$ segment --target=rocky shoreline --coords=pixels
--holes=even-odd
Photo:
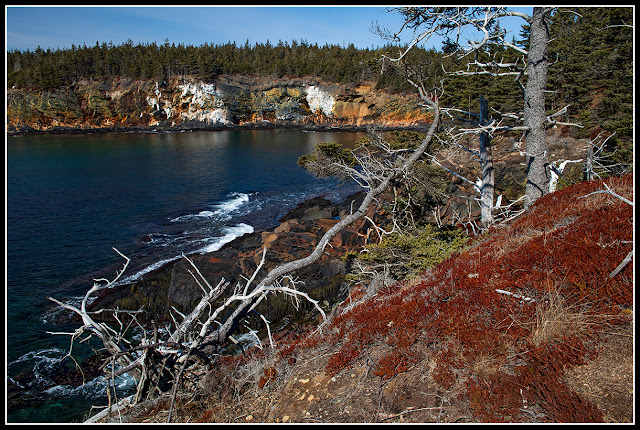
[[[115,78],[105,81],[82,80],[68,86],[49,91],[41,91],[25,88],[12,88],[7,91],[7,132],[11,135],[39,133],[72,133],[128,131],[166,131],[287,128],[315,130],[363,130],[368,126],[389,128],[426,127],[432,118],[421,108],[416,93],[401,93],[378,90],[371,81],[360,85],[322,82],[317,79],[286,79],[270,77],[224,75],[211,82],[185,76],[172,76],[162,81]]]
[[[39,130],[26,126],[12,129],[7,131],[7,136],[11,137],[18,136],[45,135],[62,135],[122,133],[175,133],[199,131],[228,131],[251,130],[276,130],[280,132],[295,131],[326,132],[366,132],[372,126],[342,125],[298,125],[278,124],[267,121],[261,122],[230,125],[220,124],[192,127],[175,126],[135,127],[100,127],[90,128],[59,126],[55,126],[45,130]],[[422,132],[428,129],[428,125],[376,126],[375,130],[383,132],[394,131],[415,131]]]
[[[193,254],[188,256],[211,283],[216,282],[223,277],[231,282],[231,288],[244,277],[250,276],[259,262],[264,248],[268,251],[265,266],[267,270],[286,261],[303,257],[311,253],[322,234],[350,210],[351,206],[357,207],[363,198],[363,192],[358,192],[337,203],[320,196],[309,199],[299,204],[278,220],[274,227],[243,235],[224,245],[220,250],[205,254]],[[98,296],[91,304],[89,311],[104,308],[138,309],[144,307],[149,318],[140,318],[142,322],[162,324],[170,321],[169,311],[173,305],[182,312],[188,312],[200,298],[201,290],[188,272],[185,260],[177,260],[166,264],[147,274],[142,279],[130,284],[123,284],[100,292]],[[325,257],[295,275],[305,283],[299,288],[321,303],[322,308],[327,311],[336,306],[348,293],[345,275],[347,268],[341,256],[364,245],[371,225],[367,220],[360,220],[336,236],[327,248]],[[46,372],[51,385],[43,388],[48,389],[56,385],[75,387],[103,375],[102,361],[105,357],[94,355],[83,360],[79,368],[74,368],[69,359],[49,365]],[[300,303],[299,307],[285,300],[271,300],[257,310],[281,329],[288,328],[316,322],[316,312],[309,304]],[[22,405],[38,401],[39,395],[30,389],[35,375],[25,372],[6,382],[9,405]],[[61,325],[80,323],[79,316],[60,312],[56,317],[57,323]],[[368,215],[378,220],[381,215],[373,209]]]
[[[216,283],[222,278],[230,282],[230,290],[244,278],[250,278],[262,258],[263,248],[267,252],[263,270],[267,271],[285,262],[305,257],[312,252],[322,235],[353,207],[357,207],[363,198],[363,192],[359,192],[336,204],[321,196],[306,200],[279,219],[275,227],[243,235],[224,245],[219,251],[203,254],[192,254],[188,256],[211,283]],[[147,274],[141,279],[131,284],[122,285],[103,291],[91,305],[92,309],[117,306],[123,309],[138,309],[142,307],[157,321],[170,321],[168,311],[173,306],[181,312],[188,312],[200,300],[201,290],[188,271],[188,263],[181,259],[166,264]],[[345,293],[340,294],[346,269],[341,257],[349,252],[362,247],[365,243],[372,227],[370,222],[363,219],[338,234],[330,243],[320,261],[294,274],[305,282],[300,289],[329,308]],[[259,312],[272,321],[279,320],[297,310],[289,303],[268,303]],[[372,210],[369,216],[380,220],[381,213]],[[301,315],[308,309],[303,306],[296,311]]]
[[[219,250],[209,254],[195,254],[189,256],[210,282],[217,282],[222,276],[234,286],[237,281],[252,274],[260,260],[263,247],[267,249],[266,270],[284,262],[300,258],[310,254],[320,237],[350,208],[358,206],[358,196],[354,195],[336,204],[320,196],[306,201],[291,210],[270,228],[244,235],[227,244]],[[201,291],[187,270],[187,263],[181,259],[167,264],[145,275],[143,279],[105,291],[93,302],[92,309],[117,306],[126,309],[138,309],[143,306],[147,309],[147,313],[160,321],[166,321],[172,305],[182,312],[190,310],[200,298]],[[330,311],[346,297],[349,289],[344,276],[348,269],[348,259],[341,258],[348,253],[361,248],[366,242],[372,226],[364,217],[332,239],[322,260],[295,274],[306,283],[301,289],[320,302],[323,309]],[[293,329],[317,321],[311,305],[297,309],[288,301],[273,301],[258,310],[271,321],[280,321],[279,329]],[[494,153],[499,159],[500,174],[496,177],[498,191],[507,195],[508,174],[516,169],[521,158],[512,152],[513,142],[507,139],[495,141]],[[550,147],[552,159],[574,159],[580,157],[578,141],[550,131]],[[8,382],[8,402],[30,403],[34,399],[28,392],[29,374]],[[83,384],[79,373],[69,373],[68,359],[66,364],[62,363],[59,371],[52,370],[51,380],[58,384],[77,386]],[[440,222],[444,224],[455,222],[449,213],[466,199],[456,191],[438,211]],[[291,130],[335,130],[354,131],[354,126],[272,127],[265,124],[265,128],[276,128],[284,132]],[[87,360],[81,365],[87,379],[100,374],[99,366],[94,362]],[[376,209],[367,214],[378,223],[385,215]],[[247,129],[246,126],[221,126],[214,129]],[[470,165],[469,161],[462,158],[455,163],[460,166]],[[96,131],[76,129],[73,133],[92,133]],[[463,187],[452,176],[451,186]],[[101,128],[102,132],[119,132],[113,128]],[[68,317],[61,317],[61,324],[69,323]],[[34,131],[34,135],[53,132]],[[59,134],[69,131],[60,129]],[[520,183],[517,178],[511,182]],[[162,127],[155,127],[156,132]]]
[[[618,262],[627,249],[601,251],[600,241],[628,237],[629,229],[620,227],[632,221],[632,210],[619,202],[575,204],[601,184],[585,183],[559,191],[563,194],[549,197],[517,221],[493,230],[467,250],[444,262],[417,280],[372,297],[352,307],[347,299],[335,309],[321,335],[306,337],[293,329],[291,336],[277,339],[278,349],[252,350],[241,356],[227,357],[210,368],[196,365],[172,416],[169,396],[161,396],[126,409],[99,422],[168,422],[170,414],[174,422],[326,422],[632,422],[633,338],[631,278],[610,279],[609,272]],[[527,255],[533,242],[556,240],[524,261],[536,267],[556,257],[560,263],[577,257],[556,244],[573,240],[581,244],[577,259],[601,252],[592,261],[605,261],[592,284],[612,287],[589,293],[601,297],[603,291],[623,306],[619,316],[610,313],[615,309],[605,305],[594,312],[607,312],[604,327],[587,324],[579,328],[581,337],[555,332],[538,345],[526,340],[537,331],[504,328],[504,312],[518,316],[520,325],[541,309],[509,298],[490,308],[485,298],[496,286],[511,285],[519,277],[544,279],[544,271],[532,270],[513,277],[522,261],[517,255]],[[294,231],[301,219],[319,211],[306,207],[274,229],[260,233],[261,243],[268,246],[269,237]],[[623,180],[611,180],[610,185],[626,196],[633,190],[630,176]],[[480,364],[474,351],[481,351],[505,369],[490,366],[485,357]],[[586,237],[599,241],[597,246],[583,252]],[[495,254],[500,248],[504,251],[493,262],[475,256]],[[516,361],[504,359],[515,352],[522,358]],[[332,208],[321,209],[325,216],[335,216]],[[558,210],[558,203],[569,201],[568,209]],[[459,352],[455,361],[448,357],[452,350]],[[566,284],[562,287],[578,290],[577,284]],[[491,269],[484,273],[478,270],[489,263]],[[322,224],[332,218],[317,218],[316,223]],[[528,246],[519,246],[525,234]],[[487,397],[475,390],[489,390]],[[549,240],[543,232],[554,231]],[[541,287],[537,294],[550,294]],[[578,270],[591,279],[594,275]],[[491,317],[490,324],[480,322]]]

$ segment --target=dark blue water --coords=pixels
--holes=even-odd
[[[36,380],[27,389],[36,399],[26,406],[8,411],[8,422],[65,422],[81,420],[91,403],[105,404],[103,387],[98,381],[79,389],[55,387],[44,392],[47,366],[68,352],[69,336],[53,336],[46,331],[72,330],[52,325],[50,296],[63,300],[81,296],[99,276],[111,279],[124,262],[111,248],[116,248],[132,260],[124,278],[135,279],[161,263],[175,259],[182,253],[213,251],[232,239],[245,233],[273,226],[285,212],[307,198],[323,195],[336,201],[355,189],[335,181],[315,178],[296,164],[298,157],[311,151],[315,144],[328,141],[350,144],[361,138],[363,133],[285,132],[271,131],[244,131],[32,136],[10,137],[7,144],[7,291],[7,372],[10,379],[20,372],[35,372]]]

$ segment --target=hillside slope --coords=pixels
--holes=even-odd
[[[212,366],[199,368],[188,380],[189,386],[178,401],[178,421],[201,422],[631,422],[633,418],[633,261],[614,276],[610,275],[633,248],[633,207],[607,192],[601,180],[566,187],[537,201],[528,212],[478,238],[464,250],[416,278],[366,296],[366,286],[354,287],[348,298],[333,310],[324,325],[282,333],[274,341],[277,347],[246,351],[244,355],[218,358]],[[166,397],[137,406],[124,415],[124,421],[165,421],[170,402]],[[606,180],[611,190],[632,201],[633,197],[633,175]]]

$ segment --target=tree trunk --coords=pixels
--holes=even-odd
[[[585,163],[584,176],[584,181],[589,181],[593,180],[593,159],[594,155],[593,148],[593,141],[590,139],[588,143]]]
[[[550,177],[545,129],[544,125],[546,117],[545,106],[545,93],[548,64],[547,51],[549,35],[547,24],[547,20],[550,9],[535,6],[530,24],[530,44],[528,56],[527,81],[525,89],[524,122],[528,129],[526,133],[527,177],[525,191],[525,208],[531,206],[536,200],[544,195],[548,194]]]
[[[490,139],[487,132],[480,133],[480,147],[479,149],[482,173],[480,194],[481,192],[481,199],[480,203],[481,209],[481,221],[486,227],[493,222],[494,177],[494,173],[492,151],[490,145]],[[479,122],[482,127],[488,124],[488,102],[481,96],[480,101]]]

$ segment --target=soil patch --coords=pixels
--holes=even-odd
[[[611,328],[611,331],[602,335],[603,341],[597,358],[585,364],[569,370],[565,375],[567,384],[575,391],[597,406],[604,414],[606,422],[615,423],[633,423],[633,393],[634,383],[633,352],[634,348],[633,327],[633,320],[624,325]]]

